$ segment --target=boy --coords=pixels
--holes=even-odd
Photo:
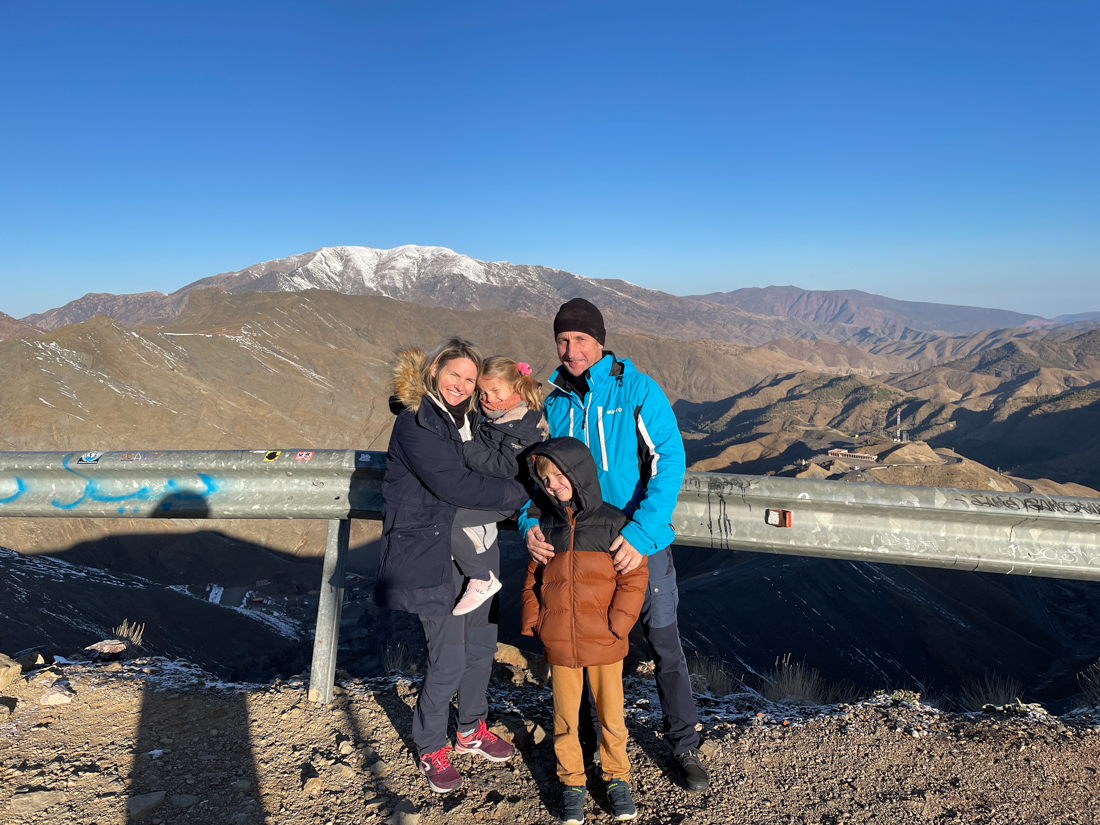
[[[630,792],[623,702],[622,665],[629,648],[628,635],[642,608],[649,574],[645,563],[627,574],[616,573],[609,548],[627,521],[621,510],[603,502],[595,463],[587,446],[576,438],[552,438],[532,448],[528,460],[539,489],[528,511],[529,518],[537,519],[546,540],[554,545],[555,555],[546,566],[530,561],[522,596],[521,628],[524,635],[539,635],[551,673],[554,708],[554,742],[558,775],[563,785],[560,822],[575,825],[584,823],[585,773],[577,722],[586,669],[603,732],[600,744],[601,766],[615,821],[633,820],[637,814]]]

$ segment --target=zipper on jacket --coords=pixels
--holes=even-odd
[[[576,553],[574,547],[575,526],[576,522],[575,511],[571,508],[566,508],[566,514],[570,529],[569,542],[570,574],[570,605],[575,607],[576,601],[575,585],[576,581]],[[577,654],[576,611],[570,608],[571,651],[575,664],[579,659]]]
[[[584,435],[584,442],[586,446],[590,446],[589,436],[589,432],[587,428],[587,424],[589,416],[591,402],[593,394],[592,390],[590,389],[585,403],[583,407],[584,415],[582,419],[582,431]]]

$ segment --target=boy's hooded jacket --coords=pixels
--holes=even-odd
[[[594,461],[585,443],[571,437],[550,439],[531,448],[528,460],[539,489],[535,499],[541,510],[540,526],[547,541],[553,544],[555,555],[546,566],[530,561],[522,595],[521,630],[524,635],[537,635],[543,643],[547,663],[574,668],[611,664],[623,660],[629,650],[628,634],[637,620],[645,598],[648,570],[645,561],[627,575],[616,572],[609,547],[628,520],[620,510],[603,502]],[[548,494],[534,470],[534,455],[546,455],[570,481],[574,492],[573,501],[562,504]]]
[[[456,597],[450,546],[451,527],[457,509],[506,510],[518,508],[529,498],[523,486],[513,479],[491,478],[467,469],[463,456],[463,436],[449,412],[431,394],[419,376],[424,355],[418,350],[400,351],[394,371],[394,396],[389,404],[397,416],[389,443],[383,487],[383,522],[376,599],[379,606],[427,615],[449,615]]]

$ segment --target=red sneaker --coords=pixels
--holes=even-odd
[[[446,752],[452,749],[449,744],[432,753],[422,754],[419,763],[419,769],[424,775],[433,791],[437,793],[447,793],[461,786],[463,782],[462,776],[451,764]]]
[[[464,736],[460,731],[457,735],[457,743],[454,750],[458,753],[469,753],[478,754],[491,761],[498,762],[505,761],[511,758],[515,752],[513,746],[495,735],[487,729],[484,720],[479,720],[477,728],[468,736]]]

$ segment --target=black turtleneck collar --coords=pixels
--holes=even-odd
[[[563,379],[568,388],[576,394],[582,401],[589,390],[589,385],[587,379],[587,371],[580,376],[574,376],[563,366],[562,371]]]
[[[455,422],[456,426],[460,428],[463,426],[464,418],[468,408],[468,400],[464,400],[457,405],[453,405],[441,399],[444,406],[450,413]]]

